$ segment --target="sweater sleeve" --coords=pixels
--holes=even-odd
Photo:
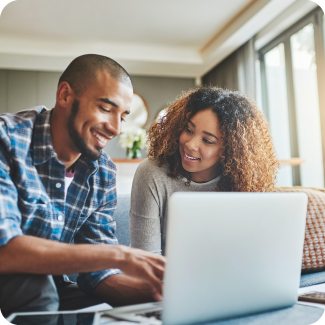
[[[130,221],[130,237],[131,247],[138,248],[157,254],[161,254],[161,228],[158,183],[156,168],[160,168],[154,165],[148,160],[144,160],[139,166],[135,174],[132,187],[130,211],[129,217]]]

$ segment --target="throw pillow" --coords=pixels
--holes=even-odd
[[[302,268],[303,274],[312,271],[316,271],[324,269],[325,265],[325,189],[318,189],[298,187],[289,187],[287,188],[276,188],[276,192],[302,192],[306,193],[308,197],[307,218],[306,220],[305,237],[303,252]]]

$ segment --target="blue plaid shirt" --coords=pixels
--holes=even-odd
[[[24,234],[66,243],[111,244],[117,244],[115,233],[116,224],[113,218],[113,214],[116,207],[116,167],[109,157],[103,152],[98,161],[91,161],[82,156],[78,159],[74,178],[65,197],[65,165],[58,158],[52,143],[50,123],[51,110],[40,106],[14,114],[6,114],[0,115],[0,246],[6,244],[11,238]],[[111,269],[92,273],[79,274],[78,283],[81,289],[88,293],[103,280],[111,275],[122,272],[115,269]]]

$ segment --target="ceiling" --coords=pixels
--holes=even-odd
[[[5,7],[0,17],[0,68],[38,70],[62,71],[73,58],[84,53],[96,53],[109,56],[121,63],[131,74],[186,77],[200,77],[242,44],[252,37],[296,1],[294,0],[168,0],[161,1],[153,0],[16,0]]]

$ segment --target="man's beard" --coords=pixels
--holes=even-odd
[[[72,105],[71,109],[71,113],[68,119],[67,124],[68,130],[70,137],[73,142],[74,145],[80,152],[82,154],[91,160],[91,161],[98,160],[100,156],[102,151],[100,147],[95,146],[95,150],[93,150],[87,145],[85,141],[80,135],[77,130],[75,126],[75,121],[77,114],[79,110],[79,101],[75,99]]]

